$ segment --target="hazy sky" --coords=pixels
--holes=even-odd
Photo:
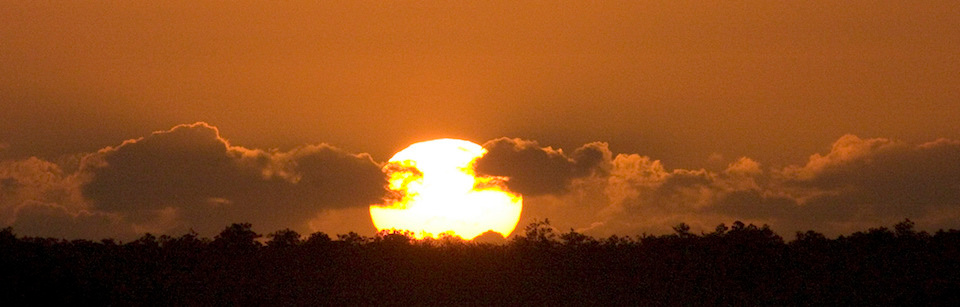
[[[542,157],[561,162],[523,161],[504,149],[502,161],[522,161],[493,171],[520,175],[519,189],[532,188],[524,218],[549,217],[561,225],[606,233],[667,230],[676,221],[709,225],[739,219],[767,222],[782,233],[803,227],[844,232],[910,217],[921,227],[960,227],[960,144],[960,45],[960,2],[954,1],[582,1],[474,1],[388,2],[378,1],[266,2],[2,1],[0,9],[0,224],[40,234],[94,236],[116,233],[222,228],[234,218],[260,219],[268,203],[288,212],[253,225],[327,231],[370,230],[357,214],[376,189],[344,194],[337,177],[364,183],[370,169],[411,143],[445,136],[545,152]],[[603,155],[588,173],[573,152],[583,146],[585,152]],[[165,179],[208,186],[179,196],[160,197],[179,187]],[[556,169],[568,162],[578,171],[558,182]],[[320,177],[308,187],[297,176]],[[218,205],[219,214],[195,204]],[[764,206],[749,210],[731,203]]]

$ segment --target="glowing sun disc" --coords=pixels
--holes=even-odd
[[[512,232],[518,223],[522,206],[522,197],[507,190],[504,184],[505,178],[482,176],[476,176],[473,163],[487,152],[481,146],[465,140],[449,139],[438,139],[414,144],[395,154],[383,169],[389,176],[389,189],[397,193],[397,197],[369,207],[371,218],[378,231],[389,230],[411,231],[418,238],[448,234],[454,234],[466,239],[472,239],[485,232],[492,230],[506,237]]]

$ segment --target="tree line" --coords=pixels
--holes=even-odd
[[[710,233],[694,233],[684,224],[676,225],[672,234],[596,238],[573,231],[559,232],[545,220],[531,223],[504,244],[477,243],[453,237],[417,240],[408,233],[382,232],[372,237],[349,233],[331,237],[321,232],[304,236],[287,229],[261,236],[247,223],[231,224],[211,240],[191,232],[178,237],[145,235],[131,242],[74,240],[17,236],[11,227],[0,232],[0,297],[14,305],[455,305],[470,304],[493,305],[581,305],[606,303],[632,305],[939,305],[960,302],[960,231],[917,232],[909,219],[889,228],[879,227],[832,239],[814,231],[800,232],[788,243],[768,227],[736,222],[729,226],[722,224]]]

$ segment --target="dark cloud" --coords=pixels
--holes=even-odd
[[[303,229],[309,219],[324,210],[352,207],[363,207],[379,201],[384,195],[385,178],[378,165],[369,156],[350,154],[328,145],[304,146],[285,152],[254,150],[231,145],[220,136],[216,128],[204,123],[177,126],[168,131],[157,132],[147,137],[128,141],[117,147],[105,149],[84,159],[81,172],[87,180],[82,187],[83,196],[90,200],[93,208],[107,212],[116,212],[135,223],[144,223],[165,217],[176,226],[193,228],[199,231],[215,231],[226,224],[239,221],[251,222],[265,229],[292,227]]]
[[[919,145],[913,145],[882,138],[862,139],[852,135],[846,135],[833,144],[831,151],[825,155],[814,154],[805,165],[785,168],[782,173],[788,187],[801,188],[804,192],[817,194],[806,203],[811,208],[830,208],[845,207],[850,211],[871,216],[883,215],[904,218],[919,218],[946,208],[960,208],[960,141],[942,139]]]
[[[587,144],[577,149],[570,155],[565,154],[562,150],[546,147],[542,147],[535,141],[505,138],[500,138],[486,142],[483,147],[489,152],[476,162],[476,170],[480,174],[509,177],[508,186],[511,190],[528,196],[562,193],[573,179],[606,172],[609,168],[611,154],[606,143],[599,142]]]
[[[791,166],[765,173],[754,160],[743,158],[731,164],[725,171],[718,173],[701,170],[673,170],[651,184],[630,184],[625,187],[633,190],[633,196],[623,205],[633,217],[640,220],[679,215],[695,219],[714,219],[716,223],[726,219],[739,219],[763,222],[782,227],[785,231],[815,229],[837,233],[894,222],[907,218],[923,221],[929,220],[932,226],[943,226],[941,215],[955,216],[960,213],[960,142],[943,139],[919,145],[913,145],[881,138],[862,139],[852,135],[846,135],[837,140],[827,155],[814,154],[805,165]],[[624,171],[616,170],[615,176],[624,177]],[[634,168],[628,172],[641,172],[645,170]],[[958,227],[956,222],[947,227]]]
[[[801,213],[800,208],[796,200],[788,197],[780,196],[764,196],[760,190],[753,189],[749,190],[740,190],[730,191],[720,198],[717,204],[712,210],[714,212],[736,217],[740,219],[746,219],[753,220],[793,218],[799,219]]]
[[[213,197],[222,197],[251,189],[265,180],[259,169],[253,165],[240,163],[244,153],[237,150],[229,150],[227,143],[221,139],[215,129],[204,124],[195,124],[187,126],[178,126],[169,131],[156,133],[146,138],[128,141],[118,147],[105,149],[87,158],[83,171],[92,178],[82,187],[83,195],[92,200],[96,209],[116,211],[160,209],[169,206],[181,206],[185,204],[196,204]]]
[[[921,227],[960,228],[960,141],[943,139],[917,145],[881,138],[863,139],[849,134],[838,139],[826,154],[813,154],[805,164],[766,169],[750,158],[741,157],[719,172],[702,169],[667,169],[660,161],[637,154],[612,154],[605,143],[589,143],[569,153],[526,140],[502,138],[485,143],[488,153],[477,161],[477,173],[509,177],[508,187],[525,195],[522,224],[533,218],[549,218],[558,226],[599,235],[668,232],[671,226],[683,222],[705,231],[734,220],[770,225],[783,234],[811,229],[835,235],[911,218]],[[380,165],[365,154],[352,154],[327,145],[300,146],[287,151],[250,149],[229,144],[212,125],[198,123],[181,125],[65,162],[69,167],[36,158],[0,162],[0,223],[17,227],[20,233],[69,237],[127,235],[148,232],[178,233],[192,229],[212,235],[231,222],[249,222],[264,230],[291,228],[302,232],[315,231],[339,232],[372,231],[367,206],[386,198],[386,179]]]
[[[131,239],[138,235],[134,228],[129,224],[123,222],[117,217],[106,213],[82,211],[73,214],[68,209],[56,204],[48,204],[36,202],[29,202],[18,210],[16,222],[11,225],[17,232],[31,236],[61,238],[77,238],[100,239],[106,238]]]
[[[700,169],[702,170],[674,170],[660,185],[657,190],[660,194],[673,194],[685,189],[704,187],[709,187],[716,179],[713,173]]]
[[[286,162],[294,176],[294,197],[299,198],[315,199],[329,207],[335,208],[354,207],[365,207],[375,203],[384,197],[386,181],[385,176],[378,165],[367,154],[358,155],[348,154],[336,148],[325,145],[318,146],[305,146],[284,154],[290,160],[280,159],[281,163]]]
[[[914,145],[882,138],[863,139],[849,134],[838,139],[827,154],[813,154],[807,163],[764,171],[758,162],[744,157],[733,162],[723,171],[677,169],[667,170],[659,161],[637,154],[619,154],[610,161],[609,168],[592,177],[569,177],[573,184],[563,185],[567,190],[548,190],[557,200],[538,198],[525,198],[525,216],[549,217],[561,226],[591,231],[599,235],[646,232],[669,231],[669,227],[681,222],[701,226],[707,232],[715,225],[736,220],[770,224],[783,233],[813,229],[835,235],[896,222],[909,218],[927,227],[960,227],[956,221],[960,216],[960,141],[942,139],[919,145]],[[549,152],[558,163],[543,163],[537,167],[558,167],[561,174],[571,173],[570,159],[555,151],[542,150],[536,153],[537,146],[517,146],[514,151],[533,151],[542,159]]]
[[[928,206],[960,201],[960,142],[943,139],[917,146],[913,146],[885,139],[874,139],[864,140],[848,134],[835,143],[830,153],[825,156],[814,155],[805,166],[787,169],[785,173],[790,183],[800,186],[816,188],[835,192],[846,196],[846,201],[857,203],[867,203],[889,205],[901,209],[899,213],[919,213],[915,209],[921,209]]]
[[[114,229],[114,237],[129,238],[137,233],[180,233],[192,229],[210,236],[231,222],[251,222],[261,230],[292,228],[303,232],[326,228],[316,223],[326,220],[323,216],[339,216],[338,220],[369,224],[369,216],[355,217],[371,204],[380,202],[385,193],[386,179],[378,164],[365,154],[351,154],[326,144],[301,146],[287,151],[249,149],[232,145],[220,135],[216,127],[203,123],[181,125],[93,153],[62,160],[71,171],[66,172],[58,164],[37,158],[0,161],[0,224],[16,226],[21,233],[71,238],[112,235],[106,230]],[[364,231],[366,225],[356,225],[351,229]],[[350,212],[349,216],[331,211]]]
[[[29,158],[24,160],[0,161],[0,225],[12,223],[16,218],[17,211],[28,203],[49,203],[74,204],[73,208],[78,208],[75,197],[76,191],[76,186],[71,178],[64,173],[56,164],[36,158]]]
[[[1,195],[10,194],[16,191],[20,186],[19,182],[14,178],[2,178],[0,181],[0,191]]]

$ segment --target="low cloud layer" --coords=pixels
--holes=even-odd
[[[534,196],[548,194],[556,194],[565,192],[572,180],[592,175],[604,174],[611,158],[611,154],[606,143],[597,142],[584,145],[568,155],[561,150],[556,150],[550,147],[542,147],[535,141],[516,139],[500,138],[486,142],[482,146],[489,152],[476,162],[476,170],[480,174],[509,177],[508,186],[511,190],[529,196]]]
[[[836,141],[827,153],[814,154],[804,163],[773,168],[746,157],[729,162],[724,170],[669,169],[658,160],[641,154],[612,153],[605,142],[588,143],[568,153],[530,140],[499,138],[483,144],[489,152],[476,163],[478,173],[509,177],[508,188],[524,195],[523,223],[548,217],[560,229],[572,228],[593,235],[663,233],[682,221],[697,230],[710,231],[715,225],[736,220],[768,224],[783,235],[810,229],[836,235],[911,219],[922,229],[960,228],[960,141],[941,139],[919,145],[881,138],[864,139],[847,134]],[[12,225],[18,234],[73,238],[133,238],[145,232],[178,234],[192,229],[208,237],[232,222],[251,222],[263,233],[289,227],[302,233],[321,231],[333,234],[351,231],[373,233],[366,206],[383,200],[386,182],[380,163],[365,154],[352,154],[328,145],[305,145],[286,151],[254,149],[231,145],[212,125],[197,123],[176,127],[56,163],[36,158],[0,161],[0,225]]]
[[[47,228],[46,235],[73,236],[86,233],[66,225],[78,220],[100,218],[97,223],[124,225],[120,228],[134,233],[151,232],[157,233],[184,232],[192,229],[203,234],[214,234],[228,223],[248,221],[271,231],[288,227],[307,232],[310,220],[327,210],[362,208],[379,201],[384,194],[385,178],[378,164],[365,154],[351,154],[327,145],[307,145],[283,152],[252,149],[232,145],[220,136],[216,128],[205,123],[178,126],[86,155],[81,159],[79,169],[75,174],[66,175],[54,164],[34,158],[25,161],[5,163],[0,178],[5,196],[0,218],[22,231]]]
[[[682,221],[707,232],[716,224],[739,220],[769,224],[785,235],[800,230],[813,229],[835,235],[893,223],[909,218],[928,229],[960,227],[960,142],[943,139],[919,145],[912,145],[883,138],[863,139],[848,134],[837,140],[827,154],[813,154],[805,164],[765,169],[758,162],[745,157],[733,162],[722,172],[678,169],[667,171],[659,161],[637,154],[620,154],[610,161],[609,172],[574,180],[566,189],[577,192],[526,201],[528,217],[542,218],[564,215],[553,219],[566,226],[604,235],[618,233],[661,232]]]

